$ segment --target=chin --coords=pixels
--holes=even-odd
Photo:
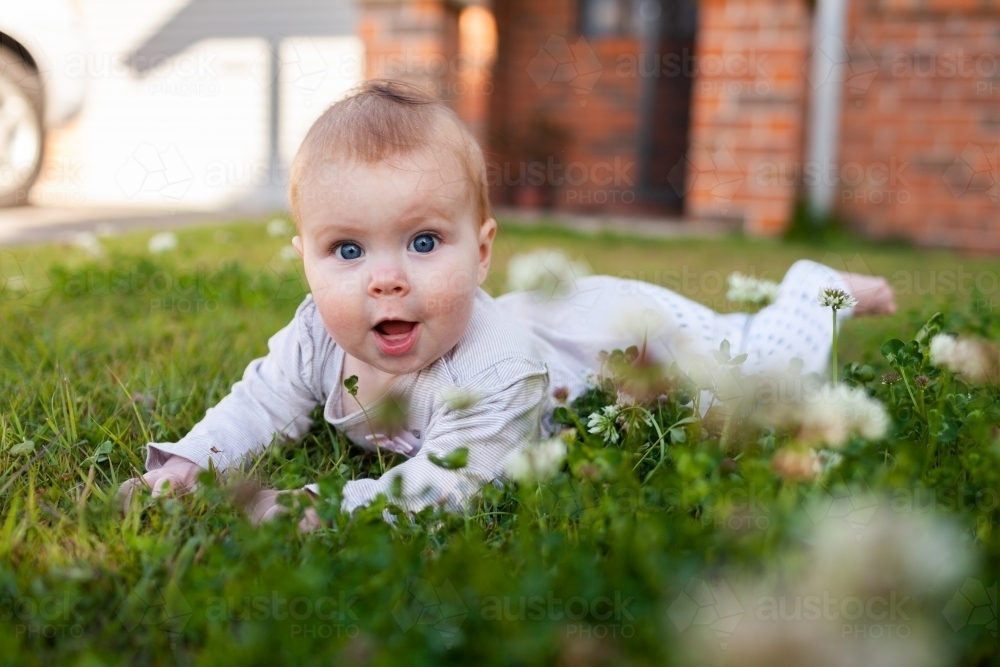
[[[426,359],[422,356],[412,355],[406,355],[399,357],[394,357],[378,353],[375,358],[368,362],[372,366],[381,371],[387,373],[394,375],[403,375],[417,372],[425,368],[437,359]]]

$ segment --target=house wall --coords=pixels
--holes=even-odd
[[[450,86],[450,60],[456,47],[452,39],[457,30],[452,27],[455,12],[438,0],[415,0],[407,1],[370,0],[360,3],[359,36],[364,40],[366,56],[365,78],[392,78],[430,87],[443,98],[448,99],[453,92]]]
[[[811,178],[829,179],[836,191],[835,212],[873,237],[903,237],[921,243],[1000,251],[1000,3],[995,0],[849,0],[845,46],[849,60],[832,74],[844,82],[837,167],[806,164],[804,154],[812,78],[812,12],[808,0],[700,0],[690,128],[682,183],[686,218],[731,218],[754,234],[776,234],[787,228],[796,201]],[[495,194],[500,202],[538,204],[539,194],[518,186],[519,164],[554,159],[559,164],[580,163],[580,174],[593,174],[594,165],[616,161],[629,165],[627,188],[638,184],[642,76],[623,73],[622,63],[637,57],[642,47],[636,38],[582,39],[576,33],[578,0],[509,1],[496,3],[500,42],[492,105],[491,146],[500,166]],[[630,206],[595,201],[596,184],[577,186],[552,185],[542,199],[559,209],[642,211],[639,199]],[[553,139],[552,127],[565,132],[562,142]],[[654,165],[677,173],[676,165]]]
[[[533,202],[538,195],[519,186],[520,164],[552,159],[564,167],[574,163],[574,177],[588,179],[580,185],[550,182],[545,202],[559,209],[632,213],[663,212],[662,207],[643,201],[640,169],[641,131],[640,107],[647,78],[677,75],[638,66],[643,47],[638,37],[582,38],[577,34],[577,0],[511,0],[495,5],[500,39],[492,107],[491,147],[503,169],[496,176],[495,198],[504,203]],[[699,29],[693,61],[684,64],[694,72],[688,154],[681,165],[653,165],[651,177],[663,181],[657,169],[670,171],[670,182],[685,196],[684,214],[692,218],[733,218],[754,233],[775,233],[786,224],[795,200],[797,185],[769,177],[775,167],[791,165],[801,160],[804,107],[807,95],[803,70],[809,44],[811,19],[804,0],[702,0],[699,4]],[[565,132],[561,143],[553,138],[552,126]],[[662,117],[653,120],[661,128],[670,120]]]
[[[577,0],[508,0],[494,4],[499,39],[490,111],[489,156],[494,201],[502,204],[548,205],[558,209],[634,213],[651,210],[637,195],[639,172],[637,152],[638,113],[641,83],[637,75],[618,72],[623,58],[635,58],[641,46],[635,37],[580,38],[577,31]]]
[[[474,5],[466,6],[434,0],[366,0],[360,3],[359,35],[365,44],[365,78],[389,78],[406,81],[421,86],[448,103],[469,127],[481,144],[487,141],[487,102],[493,91],[490,70],[495,53],[496,27],[491,14],[487,10]]]
[[[942,0],[852,0],[847,44],[851,58],[851,69],[843,100],[840,210],[847,218],[873,236],[906,238],[919,243],[995,251],[1000,250],[1000,205],[998,201],[1000,130],[1000,2]]]
[[[697,72],[694,86],[687,181],[686,214],[691,217],[734,217],[742,221],[747,232],[770,235],[782,231],[788,223],[801,182],[796,173],[802,162],[805,110],[808,97],[806,72],[811,34],[811,16],[804,0],[702,0],[699,4],[699,31],[697,43]]]

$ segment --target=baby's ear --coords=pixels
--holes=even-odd
[[[302,258],[304,253],[302,241],[300,236],[297,235],[292,238],[292,244],[295,249]]]
[[[481,241],[486,241],[492,244],[498,229],[498,222],[493,218],[489,218],[482,223],[480,230],[480,235]]]
[[[488,273],[491,260],[492,245],[498,228],[495,218],[489,218],[482,223],[479,232],[479,250],[480,254],[478,284],[482,284],[485,280]]]

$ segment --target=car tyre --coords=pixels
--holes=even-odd
[[[27,58],[6,47],[0,47],[0,207],[28,204],[29,190],[38,177],[41,169],[44,143],[43,114],[43,93],[39,74]]]

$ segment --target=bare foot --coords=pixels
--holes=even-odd
[[[888,282],[883,277],[844,272],[838,272],[848,283],[850,291],[858,303],[853,314],[857,316],[866,315],[894,314],[897,310],[894,293]]]

